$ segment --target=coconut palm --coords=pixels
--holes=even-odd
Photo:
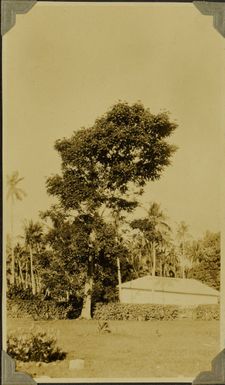
[[[156,274],[156,249],[157,245],[162,247],[165,246],[166,242],[167,242],[170,230],[170,226],[166,223],[167,218],[161,209],[159,204],[155,202],[153,202],[150,206],[147,217],[152,227],[151,236],[152,261],[153,261],[152,271],[152,275],[155,276]]]
[[[135,274],[137,278],[138,277],[144,274],[145,276],[146,272],[146,263],[149,257],[148,249],[146,247],[146,242],[143,234],[138,228],[130,232],[130,237],[126,239],[125,238],[125,243],[129,251],[129,261],[131,264]]]
[[[187,240],[188,236],[188,230],[189,228],[187,224],[183,221],[181,221],[178,225],[177,230],[177,234],[178,246],[180,253],[180,262],[182,270],[182,278],[185,278],[185,269],[187,262],[187,258],[185,255],[185,244]]]
[[[18,241],[14,248],[15,260],[15,270],[17,274],[17,275],[15,278],[16,285],[23,288],[24,289],[26,289],[26,276],[24,273],[27,260],[27,254],[24,245],[21,245]]]
[[[161,247],[168,237],[171,230],[169,225],[166,223],[167,218],[161,209],[159,203],[153,202],[147,211],[147,215],[145,218],[132,221],[130,227],[138,229],[143,233],[145,241],[145,245],[148,250],[148,252],[151,256],[151,270],[152,276],[156,276],[156,249]]]
[[[30,258],[30,271],[31,283],[32,291],[33,295],[35,295],[37,291],[37,285],[35,281],[34,268],[34,253],[39,251],[41,242],[42,240],[43,233],[42,226],[40,223],[36,222],[36,223],[31,220],[30,221],[26,223],[24,227],[25,237],[25,243],[28,249]]]
[[[159,262],[159,275],[162,276],[172,276],[170,275],[175,276],[176,266],[175,257],[174,259],[173,245],[171,237],[171,231],[165,226],[163,226],[160,232],[158,242],[156,249]]]
[[[7,176],[7,199],[8,201],[9,199],[11,208],[10,212],[10,216],[11,238],[11,284],[14,285],[15,283],[15,265],[14,246],[14,207],[16,200],[17,200],[21,201],[24,196],[26,196],[26,195],[25,191],[21,188],[19,186],[20,182],[24,179],[23,177],[19,177],[19,171],[14,171],[11,176]]]

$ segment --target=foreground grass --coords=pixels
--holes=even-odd
[[[26,319],[15,320],[9,319],[7,323],[7,329],[18,335],[31,328],[35,331],[40,330],[56,334],[59,348],[68,353],[66,360],[47,364],[25,363],[17,362],[17,370],[25,371],[35,377],[45,376],[66,378],[141,378],[164,377],[194,377],[201,371],[210,370],[211,361],[219,351],[219,321],[198,321],[186,320],[164,321],[108,321],[111,333],[101,334],[98,330],[98,321],[72,320],[42,321],[34,321]],[[69,370],[69,361],[76,358],[85,359],[85,368],[81,370]]]

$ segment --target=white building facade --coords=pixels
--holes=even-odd
[[[187,279],[173,278],[159,277],[145,276],[128,282],[122,283],[120,298],[121,303],[146,304],[180,305],[187,306],[206,304],[217,304],[219,300],[219,292],[216,290],[194,279]]]

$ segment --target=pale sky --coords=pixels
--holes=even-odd
[[[3,38],[4,122],[4,176],[16,170],[25,178],[21,185],[28,195],[23,201],[17,203],[15,208],[16,232],[20,231],[24,219],[37,219],[39,210],[46,210],[53,200],[46,194],[45,179],[60,170],[60,159],[53,147],[55,140],[72,135],[73,131],[83,126],[89,126],[112,105],[120,99],[132,103],[139,100],[155,114],[163,109],[171,111],[171,120],[176,120],[179,126],[170,141],[180,147],[173,159],[173,165],[167,168],[159,181],[149,184],[142,201],[146,203],[157,200],[173,222],[186,221],[194,237],[200,236],[207,230],[220,231],[220,178],[222,127],[222,109],[225,99],[222,89],[222,73],[224,69],[224,40],[213,27],[211,17],[204,16],[191,4],[101,4],[37,3],[26,15],[17,15],[16,26]],[[8,216],[7,205],[5,201],[6,223]]]

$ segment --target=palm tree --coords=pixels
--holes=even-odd
[[[39,222],[35,223],[31,220],[29,222],[25,224],[24,228],[25,234],[25,243],[28,248],[29,252],[30,260],[30,268],[31,286],[33,295],[35,295],[37,291],[37,285],[35,281],[34,268],[34,255],[35,251],[37,254],[38,250],[38,247],[42,241],[42,237],[43,233],[42,226]]]
[[[150,265],[150,260],[149,263],[149,267],[151,270],[152,276],[156,276],[156,252],[157,248],[159,249],[166,240],[171,230],[169,226],[166,221],[167,219],[165,215],[161,209],[160,210],[160,205],[154,202],[152,203],[147,211],[147,216],[142,219],[138,219],[131,222],[131,227],[134,229],[139,229],[142,233],[144,237],[145,243],[144,247],[148,252],[151,256],[151,268]]]
[[[17,243],[14,249],[15,257],[15,266],[17,273],[17,277],[15,277],[16,285],[18,281],[18,286],[24,288],[22,289],[26,289],[28,287],[27,282],[27,273],[26,269],[27,263],[27,254],[26,249],[23,245],[18,242]]]
[[[185,243],[187,239],[189,226],[183,221],[182,221],[178,224],[177,231],[177,239],[179,243],[178,248],[179,246],[181,258],[182,276],[182,278],[185,278]]]
[[[129,251],[129,261],[131,264],[133,268],[135,274],[137,278],[146,273],[146,261],[149,256],[148,254],[148,250],[145,239],[143,233],[138,229],[134,229],[130,234],[130,238],[125,239],[125,242],[127,247]]]
[[[166,227],[164,229],[163,227],[159,235],[158,244],[156,249],[159,259],[158,257],[160,264],[159,262],[160,267],[159,272],[160,272],[160,276],[169,276],[173,273],[174,277],[175,275],[174,256],[173,251],[173,247],[170,230],[169,232]]]
[[[25,195],[26,197],[26,194],[23,189],[18,186],[20,182],[24,179],[23,177],[19,177],[19,175],[18,171],[14,171],[11,176],[7,176],[7,188],[8,186],[7,194],[7,200],[10,200],[11,209],[10,216],[11,238],[11,284],[14,285],[15,283],[15,265],[14,246],[14,205],[16,200],[20,200],[20,202]]]
[[[167,247],[164,249],[160,259],[161,265],[161,276],[168,277],[177,277],[177,270],[179,265],[179,261],[177,257],[177,254],[173,245],[171,241],[171,243],[165,246]]]
[[[167,218],[161,209],[159,204],[155,202],[153,202],[149,208],[147,217],[150,224],[152,228],[151,234],[151,238],[152,260],[153,260],[152,275],[155,276],[156,274],[156,247],[157,245],[162,247],[167,241],[170,230],[171,231],[170,227],[166,222]]]

